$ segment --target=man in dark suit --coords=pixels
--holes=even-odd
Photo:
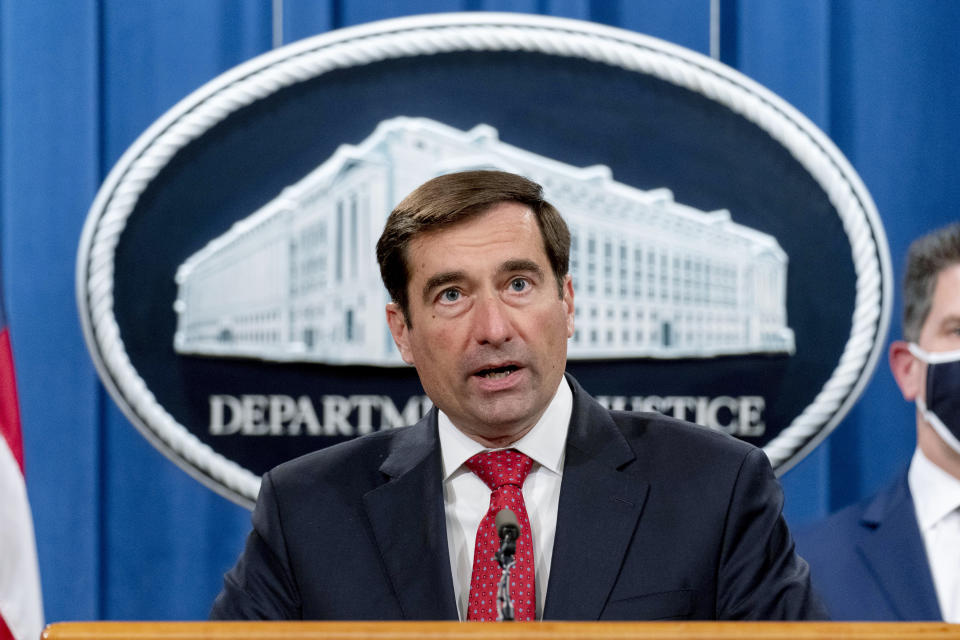
[[[909,249],[903,295],[904,311],[903,327],[904,339],[892,343],[889,352],[890,367],[906,401],[916,402],[917,446],[908,470],[874,497],[845,509],[798,534],[798,547],[811,566],[813,580],[833,618],[847,620],[942,620],[960,623],[960,416],[960,224],[954,224],[916,240]]]
[[[499,545],[492,516],[508,506],[522,525],[510,584],[518,619],[619,620],[670,619],[803,619],[824,615],[781,515],[782,494],[763,452],[728,436],[662,416],[609,411],[601,407],[565,371],[567,341],[574,329],[574,292],[568,269],[570,236],[565,223],[534,182],[505,172],[479,171],[440,176],[419,187],[392,211],[377,247],[381,273],[393,300],[387,307],[388,324],[403,359],[414,366],[435,409],[416,425],[371,435],[288,462],[265,475],[246,547],[215,603],[211,617],[229,619],[496,619],[493,591],[501,570],[493,564],[492,549]]]

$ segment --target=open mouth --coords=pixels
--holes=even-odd
[[[509,375],[519,368],[515,365],[506,365],[504,366],[481,370],[474,374],[475,375],[482,378],[494,380],[503,378]]]

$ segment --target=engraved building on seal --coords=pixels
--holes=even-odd
[[[182,354],[289,361],[386,366],[403,365],[387,326],[383,307],[390,300],[379,276],[374,247],[390,210],[410,191],[436,175],[470,169],[498,169],[521,174],[543,185],[546,199],[560,210],[571,230],[570,270],[575,288],[576,329],[567,353],[571,359],[646,358],[694,358],[755,353],[794,353],[794,336],[786,317],[787,255],[772,236],[735,223],[727,210],[705,212],[676,202],[668,189],[641,190],[616,182],[607,166],[576,167],[504,143],[495,129],[483,123],[466,132],[426,118],[397,117],[382,122],[360,145],[342,145],[326,162],[187,259],[177,270],[175,351]]]

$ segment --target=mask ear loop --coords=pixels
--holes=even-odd
[[[956,452],[960,455],[960,442],[957,438],[935,414],[927,408],[922,398],[917,397],[916,404],[927,423],[935,430],[942,440]]]
[[[929,352],[923,349],[916,344],[911,342],[907,344],[909,350],[915,357],[928,364],[938,364],[960,360],[960,350],[956,350],[945,352]]]
[[[917,407],[924,418],[946,444],[960,455],[960,440],[951,432],[937,415],[928,409],[923,398],[918,396],[915,401]],[[960,360],[960,350],[942,353],[930,353],[924,350],[914,343],[909,343],[908,348],[915,357],[929,365]]]
[[[915,342],[911,342],[907,344],[909,352],[920,360],[924,362],[929,364],[929,360],[931,355],[920,347]]]

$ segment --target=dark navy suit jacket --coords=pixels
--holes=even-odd
[[[569,377],[574,396],[544,619],[590,620],[703,619],[802,619],[826,615],[810,588],[807,565],[794,552],[792,539],[781,516],[782,493],[763,452],[722,434],[657,415],[606,411]],[[210,616],[216,619],[458,619],[447,547],[436,411],[415,425],[378,433],[327,448],[282,465],[265,475],[253,518],[253,529],[237,565],[227,574]]]
[[[930,621],[942,619],[905,472],[896,482],[869,499],[840,511],[821,522],[797,533],[797,545],[800,552],[810,564],[814,586],[825,602],[832,618],[840,620],[889,621]]]

